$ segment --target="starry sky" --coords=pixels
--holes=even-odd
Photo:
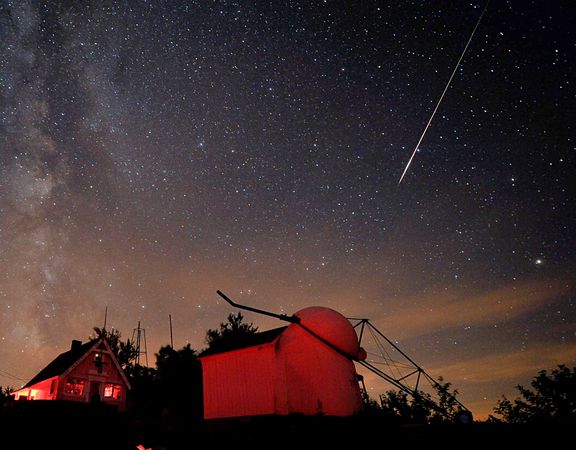
[[[402,184],[398,180],[486,3],[478,1],[132,1],[7,1],[0,8],[0,385],[17,387],[30,379],[74,339],[87,339],[94,326],[102,326],[108,308],[107,324],[129,339],[139,320],[145,329],[149,364],[160,346],[170,343],[168,315],[172,315],[175,347],[203,348],[205,332],[235,312],[215,294],[217,289],[251,306],[289,314],[312,305],[334,308],[349,317],[366,317],[428,371],[451,382],[477,417],[486,417],[502,393],[514,396],[516,383],[528,383],[538,370],[576,364],[575,247],[576,204],[571,179],[574,168],[576,9],[570,1],[492,0]],[[245,317],[263,330],[283,324],[246,312]],[[369,376],[365,381],[373,397],[389,387]]]

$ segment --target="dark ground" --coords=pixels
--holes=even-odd
[[[0,414],[0,449],[46,448],[51,449],[134,449],[140,444],[155,450],[210,448],[300,448],[326,449],[331,447],[378,448],[382,449],[393,445],[406,448],[516,448],[541,446],[547,448],[572,440],[570,426],[513,425],[477,422],[470,424],[416,425],[402,425],[390,423],[378,417],[360,416],[349,418],[309,417],[266,417],[231,420],[223,422],[202,422],[184,418],[144,419],[105,408],[87,408],[81,404],[72,406],[38,401],[31,404],[14,407]]]

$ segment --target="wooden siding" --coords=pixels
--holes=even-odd
[[[274,371],[274,348],[272,344],[265,344],[259,346],[208,356],[201,359],[203,371],[204,401],[204,417],[207,419],[233,417],[250,416],[275,413]]]

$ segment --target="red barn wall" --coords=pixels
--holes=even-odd
[[[275,413],[274,377],[275,379],[274,348],[271,343],[259,346],[208,356],[202,358],[204,402],[204,419],[210,419],[228,417],[234,417],[249,416]]]

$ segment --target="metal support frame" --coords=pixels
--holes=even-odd
[[[410,395],[415,398],[421,398],[420,384],[422,377],[434,387],[441,387],[441,385],[419,365],[371,323],[369,319],[361,318],[347,318],[352,322],[358,322],[353,326],[356,330],[359,326],[359,345],[362,345],[366,327],[385,340],[388,344],[408,361],[413,367],[412,371],[399,377],[395,377],[388,374],[368,361],[358,361],[358,363],[378,376],[391,384],[400,390]],[[414,388],[408,386],[405,382],[406,379],[417,374],[416,382]],[[447,393],[462,410],[469,411],[453,394]],[[434,401],[433,407],[439,411],[443,409]]]

